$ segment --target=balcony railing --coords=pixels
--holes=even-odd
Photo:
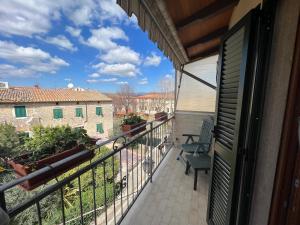
[[[29,197],[21,202],[17,199],[11,199],[7,197],[12,195],[17,188],[20,191],[22,183],[49,171],[54,171],[61,166],[79,156],[81,153],[71,156],[34,172],[29,175],[14,180],[0,186],[0,205],[3,210],[7,212],[13,224],[18,222],[18,217],[29,210],[33,210],[35,218],[31,219],[34,224],[49,224],[49,216],[52,224],[120,224],[123,219],[142,191],[149,181],[152,182],[152,176],[173,145],[172,137],[173,131],[173,123],[174,115],[162,122],[153,121],[146,124],[147,128],[144,132],[137,135],[131,138],[126,137],[128,133],[140,129],[139,127],[115,137],[102,143],[93,151],[101,151],[102,146],[107,146],[112,150],[99,158],[95,157],[90,161],[73,173],[59,177],[51,181],[43,187],[28,193]],[[74,203],[73,208],[78,207],[78,214],[70,213],[68,197],[73,194],[77,199],[77,204]],[[53,202],[54,209],[44,209],[45,202]],[[85,196],[90,193],[93,197],[91,202],[87,202]],[[51,210],[54,210],[60,214],[52,218]],[[90,179],[90,182],[83,184],[84,179]]]

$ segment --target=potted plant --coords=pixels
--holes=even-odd
[[[162,112],[155,113],[154,117],[155,115],[155,120],[158,121],[163,121],[167,119],[168,118],[168,114],[166,112],[162,111]]]
[[[132,137],[136,135],[145,130],[146,130],[146,123],[147,121],[142,119],[140,116],[134,114],[130,114],[129,116],[124,118],[121,125],[121,128],[124,133],[126,132],[130,132],[127,135],[127,136]],[[140,128],[131,132],[128,131],[130,131],[138,127]]]
[[[34,128],[33,137],[26,140],[24,144],[18,147],[20,152],[27,152],[6,161],[15,171],[17,177],[23,177],[37,170],[50,165],[75,154],[81,153],[67,162],[58,166],[54,169],[50,171],[37,176],[26,181],[21,184],[22,187],[27,190],[31,190],[45,183],[69,170],[90,159],[94,156],[94,152],[90,150],[87,150],[87,146],[90,142],[85,130],[81,128],[73,129],[68,126],[61,127],[48,128],[40,127]]]

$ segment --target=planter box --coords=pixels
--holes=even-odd
[[[168,114],[165,112],[161,112],[157,113],[153,116],[155,116],[155,120],[158,121],[164,121],[168,119]]]
[[[37,161],[30,165],[23,165],[12,159],[7,162],[15,171],[17,178],[25,176],[37,170],[52,164],[77,153],[82,152],[82,154],[66,163],[60,166],[53,170],[44,173],[33,178],[29,179],[20,185],[26,190],[32,190],[37,187],[48,182],[49,181],[69,170],[94,157],[94,151],[84,150],[84,145],[79,145],[63,152],[45,158]],[[21,156],[25,159],[28,155]]]
[[[132,137],[146,130],[146,125],[147,121],[145,120],[142,121],[142,122],[132,125],[121,125],[121,128],[124,133],[129,131],[138,127],[140,127],[140,128],[125,135],[129,136],[127,137]]]

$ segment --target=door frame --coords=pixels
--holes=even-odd
[[[287,103],[285,111],[284,121],[279,152],[274,185],[272,197],[272,201],[271,206],[269,217],[269,225],[286,225],[286,221],[288,212],[289,197],[291,193],[293,179],[294,169],[296,164],[297,146],[295,150],[295,140],[297,143],[297,137],[293,136],[294,119],[296,107],[297,99],[299,102],[300,78],[300,16],[298,20],[297,37],[296,35],[295,50],[293,60],[290,80],[288,94]],[[291,151],[291,147],[293,151]]]

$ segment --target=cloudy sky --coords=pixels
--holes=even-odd
[[[77,86],[111,92],[117,90],[120,84],[128,83],[134,86],[135,90],[141,92],[156,90],[158,81],[163,78],[172,76],[174,72],[172,64],[148,38],[146,34],[138,28],[136,18],[128,18],[114,0],[61,0],[57,1],[49,0],[0,0],[0,81],[7,81],[14,86],[25,86],[37,84],[43,87],[55,88],[66,87],[70,82]]]

